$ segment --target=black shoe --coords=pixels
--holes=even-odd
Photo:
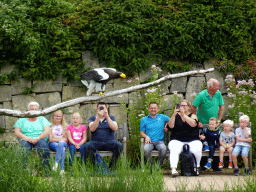
[[[199,173],[201,173],[205,171],[207,170],[205,169],[207,168],[203,167],[199,170]]]
[[[219,168],[215,168],[214,170],[213,168],[213,171],[217,172],[221,172],[223,171]]]
[[[236,168],[234,170],[234,175],[237,176],[239,175],[239,170],[240,169]]]
[[[250,171],[249,168],[245,168],[244,170],[244,174],[247,175],[249,175]]]

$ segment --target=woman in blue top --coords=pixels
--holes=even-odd
[[[48,142],[47,142],[49,134],[50,126],[51,125],[48,120],[44,117],[42,116],[38,116],[40,117],[26,118],[19,118],[15,124],[14,126],[15,128],[15,135],[17,136],[22,147],[29,151],[34,147],[40,154],[43,160],[43,165],[45,166],[49,166],[49,155],[50,155],[49,151]],[[30,111],[34,111],[39,109],[39,104],[36,102],[30,102],[28,105],[28,110]]]

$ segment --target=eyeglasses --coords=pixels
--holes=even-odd
[[[54,117],[58,118],[62,118],[62,116],[60,116],[54,115]]]
[[[189,106],[187,105],[179,105],[182,107]]]

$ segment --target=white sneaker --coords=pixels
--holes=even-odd
[[[58,165],[58,163],[55,163],[55,164],[52,169],[52,170],[57,171]]]
[[[172,176],[175,177],[179,175],[179,174],[176,169],[172,169]]]

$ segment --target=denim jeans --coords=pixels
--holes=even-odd
[[[162,165],[165,157],[166,155],[166,151],[167,151],[165,143],[162,141],[153,141],[150,143],[148,143],[144,145],[144,150],[145,156],[150,163],[153,164],[153,162],[152,158],[151,153],[154,149],[158,151],[159,151],[159,153],[158,160],[160,165]]]
[[[58,142],[50,142],[49,146],[50,150],[54,151],[55,153],[56,151],[56,156],[55,163],[60,163],[61,167],[61,170],[64,170],[65,156],[66,149],[68,145],[67,144],[65,141],[62,141]]]
[[[26,151],[27,152],[32,150],[32,146],[33,147],[38,151],[40,156],[41,156],[44,168],[45,166],[49,167],[49,159],[50,153],[48,145],[48,142],[43,139],[42,139],[38,141],[35,145],[30,143],[29,142],[24,140],[20,140],[20,143],[21,145]],[[27,159],[25,159],[25,163],[27,163]]]
[[[82,144],[79,149],[76,149],[75,145],[70,144],[69,147],[70,156],[71,156],[70,162],[71,166],[74,161],[75,152],[78,151],[81,153],[81,161],[85,163],[86,161],[86,157],[85,144]]]
[[[212,163],[214,155],[216,146],[215,144],[213,145],[209,145],[209,156],[208,161],[211,161]]]
[[[113,168],[116,164],[118,159],[119,158],[121,153],[123,149],[123,144],[116,140],[110,140],[108,141],[89,141],[88,144],[87,142],[85,147],[87,152],[86,152],[89,156],[92,163],[95,164],[96,161],[95,156],[96,151],[110,151],[113,153],[111,161],[109,165],[109,168]]]

